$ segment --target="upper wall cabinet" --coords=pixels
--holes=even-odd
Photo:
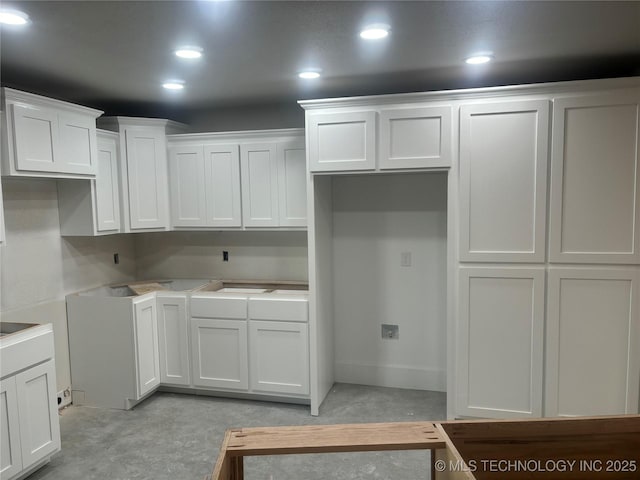
[[[309,168],[310,172],[375,171],[437,168],[445,168],[451,165],[452,118],[450,106],[422,106],[395,108],[373,106],[368,110],[347,111],[328,108],[307,111],[306,115],[309,155]]]
[[[169,162],[172,223],[174,227],[241,227],[240,173],[239,146],[235,144],[217,144],[215,145],[171,145],[169,149]]]
[[[554,99],[553,118],[550,216],[550,258],[551,262],[584,263],[640,264],[640,169],[638,153],[639,127],[639,94],[637,89],[627,93]]]
[[[3,175],[66,178],[95,177],[97,170],[96,118],[103,113],[100,111],[10,89],[3,88],[3,110],[7,119],[3,124],[3,151],[2,160]]]
[[[174,135],[169,137],[169,165],[170,203],[172,224],[175,229],[214,228],[291,228],[306,227],[306,173],[305,152],[302,129]]]
[[[316,172],[355,170],[374,170],[376,165],[376,147],[375,134],[377,113],[373,111],[358,112],[322,113],[311,112],[307,114],[306,126],[308,137],[309,159],[309,171]]]
[[[424,168],[448,166],[451,162],[451,107],[423,107],[421,108],[409,108],[382,110],[380,114],[379,135],[379,169],[405,169]]]
[[[182,125],[167,120],[120,117],[108,117],[99,119],[99,124],[105,129],[117,131],[120,137],[120,156],[121,166],[122,202],[121,208],[124,232],[167,231],[170,226],[169,213],[168,170],[166,134],[181,129]]]
[[[545,235],[548,149],[549,101],[515,101],[514,102],[462,105],[460,113],[460,261],[545,262]]]
[[[58,181],[58,206],[60,222],[60,228],[62,236],[90,236],[121,233],[120,208],[120,188],[118,135],[112,132],[98,131],[97,138],[98,162],[98,170],[95,180],[70,180],[66,179]]]

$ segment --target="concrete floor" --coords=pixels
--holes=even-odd
[[[157,393],[130,411],[111,410],[72,406],[62,411],[61,419],[62,452],[56,455],[49,464],[33,474],[28,480],[206,480],[211,474],[225,430],[232,427],[401,421],[442,420],[446,418],[446,397],[445,393],[336,384],[322,406],[319,417],[311,417],[307,406],[228,399],[168,393]],[[424,451],[407,452],[382,452],[245,458],[245,479],[250,480],[293,480],[366,479],[421,480],[429,479],[428,465],[429,453]]]

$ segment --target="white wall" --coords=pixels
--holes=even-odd
[[[447,176],[443,173],[336,177],[333,182],[333,245],[335,368],[335,381],[394,387],[446,391],[446,288]],[[381,339],[381,327],[383,323],[399,325],[399,339]],[[401,252],[411,252],[412,260],[410,268],[401,266]]]
[[[136,235],[137,278],[142,279],[185,278],[204,278],[308,281],[307,244],[306,232],[296,231],[276,232],[242,231],[240,232],[168,232],[141,234]],[[222,251],[229,251],[229,262],[223,262]]]
[[[6,234],[6,243],[0,247],[0,318],[4,321],[27,323],[52,323],[54,330],[58,391],[70,386],[70,375],[65,297],[69,293],[108,283],[126,281],[135,277],[134,242],[132,238],[120,235],[116,236],[81,238],[64,238],[60,236],[58,214],[56,181],[48,179],[20,179],[2,178]],[[113,265],[113,253],[120,253],[120,265]]]

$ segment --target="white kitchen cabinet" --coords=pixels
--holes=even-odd
[[[240,227],[242,222],[241,189],[239,147],[234,144],[223,144],[219,145],[204,145],[204,166],[206,213],[206,224],[215,227]]]
[[[543,268],[486,268],[464,267],[459,269],[459,315],[458,336],[456,344],[456,390],[457,400],[456,415],[495,418],[538,417],[542,415],[544,300],[545,272]]]
[[[242,226],[239,147],[237,144],[225,144],[199,145],[170,145],[169,152],[172,226],[177,227],[238,227]]]
[[[278,170],[277,153],[277,143],[252,143],[240,145],[243,225],[246,227],[277,227],[279,223]]]
[[[171,201],[170,200],[172,225],[176,227],[206,226],[206,190],[204,170],[204,157],[202,147],[180,146],[171,146],[169,150],[169,173]]]
[[[138,400],[148,393],[156,388],[160,383],[160,373],[158,339],[157,308],[155,295],[145,295],[133,300],[134,316],[133,314],[134,332],[135,354],[135,365],[137,394],[135,399]]]
[[[277,145],[279,210],[279,226],[286,227],[307,227],[307,204],[306,191],[307,179],[304,140],[300,139],[280,143]]]
[[[308,145],[309,171],[314,172],[347,171],[355,171],[374,170],[376,166],[376,121],[377,113],[373,111],[359,111],[355,112],[339,112],[335,113],[315,112],[308,112],[306,118],[306,130],[308,137]]]
[[[545,262],[545,241],[548,147],[549,101],[539,100],[463,105],[460,110],[460,244],[459,253],[461,261],[504,262]]]
[[[15,377],[10,377],[0,381],[0,477],[4,479],[13,477],[20,473],[22,469],[22,459],[21,444],[17,392]]]
[[[5,235],[6,235],[5,231],[4,212],[3,200],[2,187],[1,180],[0,183],[0,245],[4,244],[5,240]]]
[[[640,170],[638,145],[639,137],[639,96],[637,90],[626,93],[560,98],[554,100],[553,116],[550,211],[550,258],[552,262],[581,263],[640,264]]]
[[[182,130],[183,125],[167,120],[121,117],[103,117],[98,120],[100,127],[119,133],[120,141],[121,182],[122,189],[121,206],[121,216],[124,233],[138,232],[163,231],[170,229],[168,170],[166,134]]]
[[[188,317],[187,312],[187,296],[183,294],[172,294],[161,291],[157,293],[157,316],[161,383],[175,385],[190,385]]]
[[[17,374],[15,378],[20,428],[22,468],[27,469],[41,460],[56,452],[60,449],[60,438],[55,376],[55,366],[52,359],[44,363]]]
[[[95,180],[72,180],[64,179],[58,180],[58,206],[61,236],[91,236],[120,233],[121,229],[120,210],[120,183],[118,137],[114,132],[98,131],[97,136],[97,163],[98,169]]]
[[[3,161],[4,174],[16,176],[33,176],[63,178],[93,178],[97,171],[96,118],[103,113],[100,111],[10,89],[4,87],[3,92],[6,119],[3,130],[7,154]]]
[[[0,428],[0,479],[10,479],[25,476],[48,461],[52,455],[60,450],[60,434],[57,404],[53,330],[50,324],[28,327],[0,338]]]
[[[209,387],[245,391],[249,389],[248,374],[247,309],[247,298],[242,296],[203,297],[197,296],[191,296],[191,335],[193,382],[194,386]]]
[[[638,298],[640,291],[640,270],[636,267],[615,267],[597,268],[593,267],[557,268],[553,267],[549,270],[546,354],[546,383],[545,416],[608,415],[638,413],[638,380],[640,376],[640,345],[637,338],[640,333],[640,310]]]
[[[441,107],[426,107],[380,110],[379,135],[379,165],[380,170],[395,169],[438,168],[451,166],[452,118],[450,105]]]

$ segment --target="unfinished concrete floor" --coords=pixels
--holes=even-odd
[[[446,398],[445,393],[336,384],[322,406],[319,417],[310,417],[308,406],[164,393],[157,393],[130,411],[111,410],[73,406],[64,410],[61,417],[62,452],[56,455],[49,464],[33,474],[29,480],[205,480],[211,474],[225,430],[232,427],[403,421],[444,420],[446,415]],[[429,453],[425,451],[383,452],[245,458],[245,479],[250,480],[307,480],[352,479],[429,480]]]

